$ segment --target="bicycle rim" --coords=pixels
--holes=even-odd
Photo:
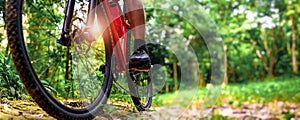
[[[58,26],[62,23],[56,23],[61,21],[59,20],[55,22],[51,21],[51,17],[46,14],[50,12],[48,8],[42,9],[37,6],[30,6],[30,2],[16,1],[8,1],[6,14],[7,16],[7,31],[9,44],[16,68],[23,83],[32,97],[38,104],[42,108],[53,117],[61,119],[90,119],[101,113],[102,104],[106,103],[112,85],[111,80],[110,62],[112,49],[110,40],[103,41],[109,37],[97,40],[91,47],[91,50],[86,51],[85,47],[74,43],[69,47],[64,47],[56,43],[56,38],[59,38]],[[106,65],[104,73],[99,70],[101,63]],[[33,21],[35,16],[40,19],[40,23]],[[21,11],[24,3],[28,9]],[[24,22],[28,26],[24,26]],[[44,28],[50,26],[52,28]],[[36,35],[43,35],[41,36],[34,36]]]

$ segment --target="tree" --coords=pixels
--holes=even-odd
[[[290,24],[289,24],[292,30],[292,37],[291,35],[292,43],[292,69],[294,70],[292,70],[294,74],[297,74],[298,72],[297,55],[296,50],[297,42],[296,44],[297,34],[297,25],[295,19],[298,13],[299,15],[300,11],[299,4],[296,3],[296,1],[288,0],[287,7],[287,16],[289,16],[290,22]]]
[[[197,81],[200,85],[204,85],[208,82],[212,82],[211,76],[214,76],[215,80],[221,78],[223,79],[220,68],[224,62],[219,63],[219,59],[223,59],[223,50],[222,41],[218,41],[218,36],[216,33],[216,29],[215,25],[211,19],[204,11],[205,11],[200,4],[195,1],[185,1],[183,2],[179,0],[169,1],[160,1],[146,0],[146,7],[157,8],[150,11],[146,11],[149,13],[147,17],[150,22],[147,26],[152,29],[149,29],[151,36],[162,36],[164,37],[158,38],[162,43],[175,53],[180,60],[185,62],[178,65],[183,69],[189,69],[193,66],[197,66],[200,71],[194,70],[192,75],[184,75],[186,80],[192,80]],[[155,31],[162,30],[156,34],[152,34],[154,30]],[[213,64],[222,64],[220,65],[210,66]],[[183,65],[187,63],[192,63],[188,65]],[[151,26],[155,26],[159,26],[156,28]],[[195,58],[191,59],[195,54]],[[162,9],[156,9],[158,8],[164,8]]]

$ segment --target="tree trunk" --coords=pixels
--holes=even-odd
[[[70,58],[71,52],[70,54],[70,49],[71,48],[67,47],[66,61],[65,75],[65,77],[66,81],[70,79],[69,73],[70,71],[69,67],[70,69]]]
[[[290,15],[290,19],[292,24],[292,65],[293,73],[296,74],[298,73],[297,59],[296,56],[296,32],[297,32],[296,30],[295,23],[293,15],[294,14]]]
[[[268,34],[264,28],[260,28],[261,33],[263,37],[262,40],[263,42],[263,46],[265,50],[265,55],[263,55],[261,51],[257,49],[256,51],[256,55],[259,57],[262,62],[264,68],[267,72],[269,77],[274,77],[274,67],[276,63],[276,58],[278,55],[278,49],[275,42],[275,38],[274,34],[276,33],[271,33]],[[273,36],[271,38],[269,35],[270,34]],[[272,31],[274,32],[273,28]]]
[[[165,92],[167,92],[168,94],[169,90],[169,86],[167,82],[165,84]]]
[[[205,84],[204,73],[200,73],[200,79],[199,77],[198,87],[203,87]]]
[[[270,59],[269,62],[268,76],[270,77],[274,77],[274,70],[275,60],[272,56],[271,58],[268,59]]]
[[[224,44],[224,84],[227,85],[228,83],[228,75],[227,68],[228,64],[227,59],[227,46],[228,45]]]
[[[174,91],[177,91],[178,89],[178,74],[177,69],[177,65],[174,61],[173,66],[173,71],[174,85]]]

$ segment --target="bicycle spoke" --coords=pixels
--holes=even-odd
[[[67,24],[62,23],[64,19],[60,9],[66,6],[54,7],[48,4],[55,3],[60,3],[61,1],[46,2],[47,4],[43,1],[38,1],[34,3],[27,1],[10,1],[6,2],[8,7],[7,16],[9,22],[7,31],[12,34],[8,34],[9,44],[14,61],[17,69],[25,86],[32,97],[49,115],[62,119],[92,119],[97,113],[90,111],[99,111],[102,107],[98,105],[105,103],[107,98],[106,98],[110,93],[111,83],[110,72],[108,72],[104,75],[98,71],[99,64],[108,61],[109,66],[111,61],[106,55],[110,55],[112,50],[108,50],[112,47],[106,40],[95,44],[100,46],[105,50],[101,50],[94,46],[89,47],[92,49],[89,54],[81,54],[81,52],[74,49],[69,49],[69,47],[73,47],[75,43],[71,43],[71,46],[67,47],[62,46],[56,42],[56,39],[61,37],[61,31],[60,26],[70,26],[70,33],[72,35],[74,28],[82,29],[75,26],[76,22],[72,21]],[[86,18],[88,12],[80,11],[81,12],[80,16],[75,12],[76,17]],[[77,6],[74,10],[68,5],[68,10],[75,11],[79,11]],[[97,56],[97,60],[95,57],[96,52],[104,55]],[[76,3],[69,3],[67,4],[72,6]],[[68,21],[73,18],[66,17]],[[80,5],[79,7],[85,7],[85,5]],[[98,91],[105,91],[105,93],[101,93]],[[106,70],[110,71],[110,66]],[[79,62],[76,66],[75,62]]]

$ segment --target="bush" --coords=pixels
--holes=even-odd
[[[1,52],[0,55],[0,98],[11,98],[18,99],[25,95],[25,89],[14,68],[10,55],[5,55],[5,53]]]

